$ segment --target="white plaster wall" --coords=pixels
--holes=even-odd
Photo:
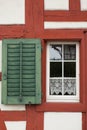
[[[25,0],[0,0],[0,24],[24,24],[25,22]]]
[[[1,80],[0,82],[0,109],[4,111],[6,110],[7,111],[13,111],[11,110],[16,111],[16,110],[19,111],[25,111],[25,105],[5,105],[1,104],[1,86],[2,88],[1,84]],[[0,39],[0,72],[2,72],[2,41]]]
[[[84,10],[82,11],[87,10],[87,0],[80,0],[81,6],[81,10]]]
[[[44,22],[44,29],[83,29],[87,28],[87,22]]]
[[[44,0],[44,9],[47,10],[69,10],[69,0]]]
[[[5,123],[7,130],[26,130],[26,121],[5,121]]]
[[[70,112],[68,113],[54,112],[45,112],[44,115],[44,130],[82,130],[82,113],[78,112],[79,113],[74,113]]]

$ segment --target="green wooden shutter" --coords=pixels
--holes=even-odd
[[[3,48],[2,59],[2,103],[5,104],[40,104],[41,102],[41,44],[39,39],[4,39],[3,41],[2,50]]]

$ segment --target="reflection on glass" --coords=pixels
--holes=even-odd
[[[64,60],[75,60],[76,58],[76,45],[64,45]]]
[[[61,60],[62,58],[62,45],[50,45],[50,60]]]
[[[64,95],[76,95],[76,79],[64,79]]]
[[[62,77],[62,62],[50,62],[50,77]]]
[[[62,95],[62,79],[50,79],[50,95]]]
[[[64,77],[76,77],[76,63],[74,62],[64,62]]]

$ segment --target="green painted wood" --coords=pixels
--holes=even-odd
[[[40,41],[37,45],[36,43],[36,67],[35,65],[36,69],[36,73],[35,71],[36,77],[35,75],[36,79],[36,104],[41,103],[41,45]]]
[[[22,92],[22,65],[23,65],[22,61],[23,63],[22,58],[22,52],[23,54],[22,44],[24,43],[20,42],[20,66],[19,64],[20,68],[20,79],[19,77],[20,81],[20,86],[19,90],[20,94],[19,95],[19,99],[23,100],[21,99],[23,98],[22,95],[23,97]]]
[[[7,44],[4,43],[2,46],[2,104],[7,104]],[[6,75],[6,79],[5,77]]]
[[[3,40],[3,68],[2,92],[2,103],[5,104],[40,104],[41,102],[41,44],[39,39],[7,39]]]

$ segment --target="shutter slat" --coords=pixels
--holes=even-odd
[[[20,91],[20,88],[10,88],[10,87],[7,89],[9,93],[12,92],[16,92]]]
[[[23,61],[26,62],[35,61],[35,57],[23,57]]]
[[[23,62],[23,64],[21,65],[26,66],[24,65],[29,66],[34,66],[35,64],[35,62],[31,61],[33,62]]]
[[[19,83],[20,81],[20,79],[8,79],[8,83]]]
[[[10,73],[10,75],[14,74],[13,75],[21,73],[20,72],[18,69],[17,71],[13,70],[8,70],[8,76]]]
[[[20,65],[19,61],[14,61],[16,62],[8,62],[8,66],[10,65],[14,66],[13,65],[19,66]]]
[[[27,49],[23,49],[23,53],[35,53],[35,48],[29,48]]]
[[[24,69],[22,70],[29,70],[27,71],[31,70],[35,70],[35,66],[31,65],[33,66],[29,65],[31,66],[25,66],[21,67]]]
[[[34,57],[35,55],[35,53],[23,53],[23,57]]]
[[[20,77],[17,73],[17,75],[8,74],[7,78],[10,79],[19,79]]]
[[[8,83],[8,88],[13,88],[11,87],[15,88],[19,87],[20,84],[18,83],[13,84],[15,83]]]
[[[24,93],[25,92],[35,92],[35,87],[33,88],[34,87],[30,88],[24,88],[22,89]]]
[[[28,75],[27,74],[29,75],[30,74],[35,74],[35,70],[33,69],[29,69],[31,70],[23,70],[22,72],[23,76],[24,74]]]
[[[26,75],[23,75],[22,78],[25,79],[34,79],[35,78],[35,74],[29,75],[30,74]]]
[[[21,60],[20,59],[20,57],[9,57],[8,62],[12,61],[10,62],[14,61],[13,62]]]
[[[33,44],[29,44],[25,43],[24,45],[23,43],[23,49],[28,49],[26,48],[30,49],[35,48],[35,45]]]
[[[8,69],[9,70],[15,71],[14,70],[18,71],[20,68],[20,66],[10,66],[9,64]]]
[[[35,96],[35,92],[23,92],[23,95],[26,96]]]
[[[24,83],[23,81],[23,87],[29,87],[27,88],[34,87],[35,87],[35,83],[34,82],[28,83]]]
[[[20,45],[18,44],[13,44],[15,43],[11,44],[8,44],[8,49],[19,49],[20,47]]]
[[[19,53],[19,49],[8,49],[8,53]]]
[[[23,83],[31,83],[35,82],[35,79],[29,79],[31,80],[25,79],[23,79]]]
[[[8,92],[8,96],[19,96],[19,92]]]
[[[20,53],[8,53],[8,57],[15,57],[20,56]]]

